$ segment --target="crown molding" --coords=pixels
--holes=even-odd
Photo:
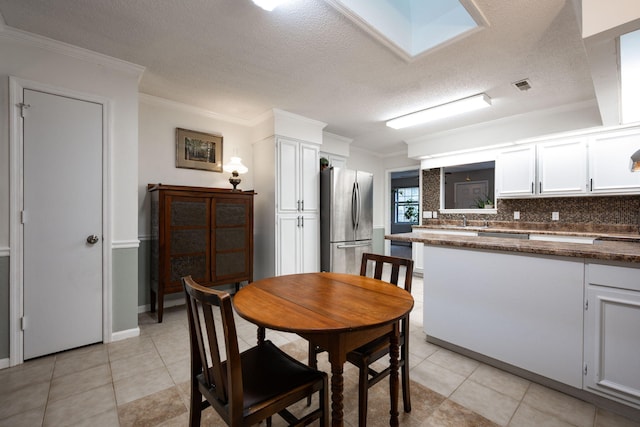
[[[139,98],[140,102],[147,103],[145,104],[170,108],[219,120],[249,127],[253,125],[255,120],[248,120],[221,114],[212,111],[175,101],[143,93],[139,93]]]
[[[2,37],[26,44],[58,54],[60,54],[122,72],[135,75],[139,83],[145,70],[145,67],[86,49],[39,35],[10,27],[5,24],[0,15],[0,37]]]

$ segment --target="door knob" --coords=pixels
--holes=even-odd
[[[91,235],[86,238],[87,243],[92,244],[92,245],[97,243],[99,241],[99,237],[95,235]]]

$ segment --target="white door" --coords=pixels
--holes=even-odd
[[[102,225],[102,178],[103,108],[101,104],[25,89],[23,93],[23,101],[26,106],[23,124],[24,164],[23,179],[23,260],[24,330],[24,360],[64,350],[102,341],[102,288],[103,284]]]

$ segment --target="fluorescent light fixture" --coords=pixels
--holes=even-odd
[[[263,9],[267,11],[271,11],[281,4],[286,2],[288,0],[253,0],[254,4],[255,4]]]
[[[635,152],[635,153],[631,155],[631,171],[634,172],[640,172],[640,149]]]
[[[387,126],[395,129],[399,129],[416,125],[436,120],[491,106],[491,99],[485,93],[480,94],[416,112],[393,119],[386,122]]]

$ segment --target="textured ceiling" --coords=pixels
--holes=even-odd
[[[8,26],[41,35],[144,66],[146,70],[140,84],[140,92],[191,105],[234,118],[250,121],[274,107],[327,123],[325,130],[354,140],[351,145],[384,155],[406,152],[405,140],[436,132],[538,110],[595,99],[595,95],[586,55],[574,9],[570,0],[474,0],[475,5],[489,24],[482,30],[426,53],[411,61],[404,60],[323,0],[296,0],[269,13],[257,7],[249,0],[195,0],[173,1],[138,0],[0,0],[0,12]],[[492,108],[427,125],[401,130],[388,129],[383,122],[393,117],[485,91],[494,100]],[[510,83],[528,77],[533,88],[525,92],[517,91]]]

